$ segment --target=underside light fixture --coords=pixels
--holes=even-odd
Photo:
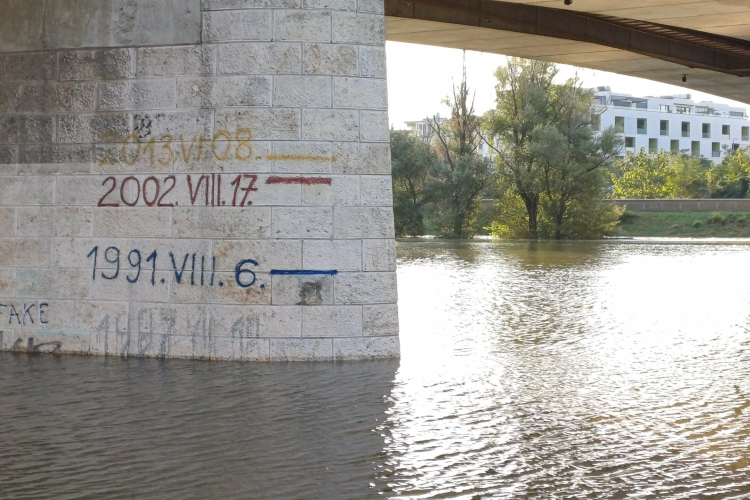
[[[687,74],[683,74],[682,78],[682,82],[685,83],[687,82]]]

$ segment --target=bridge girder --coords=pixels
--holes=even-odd
[[[540,59],[615,72],[680,85],[750,103],[750,81],[742,77],[750,75],[750,42],[741,38],[679,26],[648,21],[648,15],[641,15],[641,20],[602,13],[492,0],[386,0],[387,36],[391,40],[484,51]],[[681,81],[683,74],[689,75],[687,85]],[[744,12],[750,20],[750,4]]]

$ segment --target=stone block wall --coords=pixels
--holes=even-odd
[[[383,0],[26,0],[6,2],[0,29],[0,350],[255,361],[375,358],[399,356],[398,320],[384,42]]]

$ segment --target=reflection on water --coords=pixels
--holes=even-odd
[[[0,498],[110,499],[115,498],[201,499],[296,498],[747,498],[750,493],[750,364],[748,324],[750,313],[750,245],[717,245],[596,243],[455,243],[434,241],[399,243],[399,279],[402,361],[367,363],[255,365],[115,359],[0,356]]]

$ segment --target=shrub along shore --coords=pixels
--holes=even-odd
[[[626,211],[621,215],[619,227],[622,236],[646,237],[750,237],[750,212],[642,212]]]

